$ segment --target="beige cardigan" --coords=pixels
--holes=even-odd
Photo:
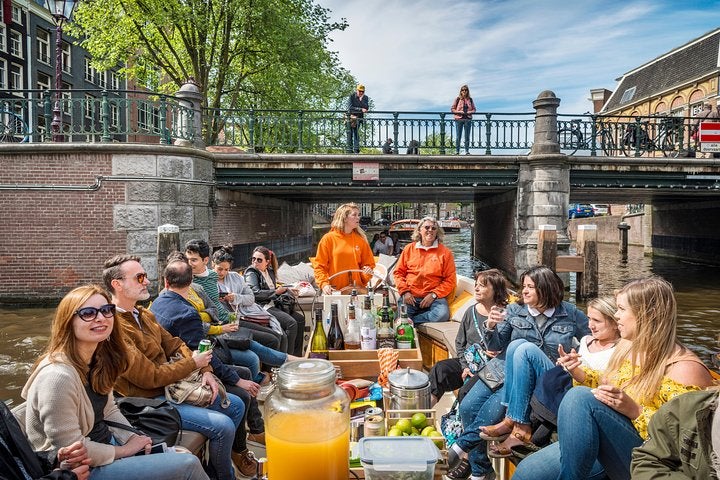
[[[105,465],[113,462],[115,458],[115,446],[94,442],[87,437],[94,425],[94,416],[92,406],[79,374],[71,364],[65,363],[66,357],[59,354],[54,356],[54,363],[45,357],[31,375],[24,387],[21,395],[26,401],[24,405],[24,423],[22,416],[22,408],[18,407],[12,411],[17,417],[34,449],[38,451],[48,451],[70,445],[79,439],[86,447],[93,467]],[[104,411],[104,419],[130,425],[115,404],[111,393]],[[122,445],[134,434],[129,431],[110,427],[116,441]]]

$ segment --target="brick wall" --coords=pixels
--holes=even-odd
[[[57,298],[72,288],[84,283],[100,281],[101,264],[110,255],[126,250],[126,232],[113,230],[113,204],[124,202],[124,185],[120,183],[105,183],[98,191],[30,191],[0,190],[0,208],[3,232],[0,238],[0,301],[10,302],[28,297]],[[37,154],[30,156],[0,155],[0,184],[39,184],[59,186],[92,186],[97,175],[111,175],[111,155]]]

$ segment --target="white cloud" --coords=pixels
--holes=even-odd
[[[542,90],[553,90],[562,100],[561,113],[581,113],[590,109],[589,90],[595,88],[615,89],[615,79],[625,72],[720,25],[720,2],[691,2],[629,0],[565,2],[528,0],[318,0],[321,5],[331,9],[335,18],[346,17],[350,28],[333,35],[332,49],[338,51],[341,62],[360,81],[365,84],[377,110],[402,111],[447,111],[462,84],[467,83],[480,111],[505,112],[532,112],[532,102]]]

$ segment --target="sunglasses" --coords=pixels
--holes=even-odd
[[[427,231],[433,231],[437,230],[437,227],[435,226],[423,226],[423,229]]]
[[[265,261],[265,258],[261,257],[251,257],[251,262],[256,262],[261,263]]]
[[[148,276],[147,273],[139,273],[134,276],[138,284],[142,284],[146,281]]]
[[[94,321],[99,313],[106,318],[111,318],[114,316],[116,309],[116,305],[112,304],[106,304],[99,308],[91,307],[85,307],[78,309],[75,313],[82,321],[89,322]]]
[[[466,88],[462,88],[461,91],[468,91],[468,89]]]

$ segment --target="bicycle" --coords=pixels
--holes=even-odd
[[[20,116],[13,112],[6,110],[0,110],[0,143],[25,143],[29,142],[29,130],[25,121]]]
[[[626,125],[626,129],[622,139],[621,146],[624,156],[641,156],[645,154],[657,151],[661,151],[665,157],[676,158],[679,156],[681,150],[682,138],[681,132],[683,119],[670,117],[660,119],[657,136],[653,138],[650,134],[650,124],[648,120],[631,123]]]
[[[609,125],[602,122],[599,123],[599,128],[595,135],[598,140],[596,144],[591,134],[586,138],[581,127],[583,124],[582,119],[572,119],[570,122],[571,128],[563,128],[558,131],[558,142],[562,152],[568,155],[573,155],[579,150],[591,150],[598,148],[603,151],[606,156],[615,156],[619,151],[615,141],[614,133]]]

